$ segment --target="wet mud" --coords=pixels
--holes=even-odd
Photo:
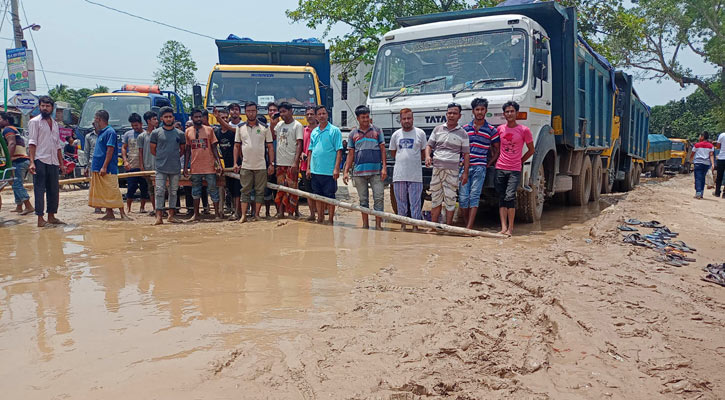
[[[0,380],[6,398],[42,399],[57,398],[236,398],[262,399],[363,398],[400,399],[429,398],[471,399],[492,398],[723,398],[725,383],[719,371],[725,370],[725,290],[699,281],[699,267],[722,257],[725,223],[714,200],[698,202],[691,198],[691,181],[680,177],[642,187],[627,195],[604,196],[604,202],[583,207],[548,207],[542,224],[517,225],[518,236],[508,240],[476,239],[400,232],[393,223],[383,232],[358,229],[359,214],[340,211],[335,228],[298,221],[266,221],[240,226],[234,222],[149,226],[150,218],[132,213],[133,223],[96,221],[85,204],[84,191],[63,193],[61,203],[71,208],[60,215],[69,226],[38,229],[30,221],[8,213],[7,195],[0,219],[0,253],[9,255],[0,267]],[[682,269],[655,262],[646,250],[623,245],[615,225],[629,218],[656,219],[681,233],[682,239],[698,248],[698,262]],[[497,220],[481,216],[478,227],[495,230]]]

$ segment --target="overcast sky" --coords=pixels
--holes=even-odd
[[[180,41],[190,49],[198,68],[197,77],[199,82],[206,83],[211,68],[217,61],[216,47],[212,39],[178,31],[155,23],[144,21],[79,0],[21,0],[28,18],[20,11],[21,25],[26,26],[32,23],[41,24],[42,30],[33,33],[35,46],[27,29],[25,33],[29,48],[36,50],[35,55],[36,70],[45,70],[46,82],[41,71],[37,72],[37,94],[46,93],[49,87],[62,83],[74,88],[93,87],[99,84],[115,89],[126,83],[153,83],[153,73],[157,67],[157,53],[165,41],[172,39]],[[256,1],[222,1],[202,2],[187,0],[142,1],[138,0],[92,0],[121,10],[216,38],[224,38],[230,33],[258,40],[283,41],[296,38],[321,37],[323,28],[311,29],[301,24],[292,24],[285,15],[285,10],[295,8],[298,0]],[[694,87],[684,90],[670,80],[659,82],[651,81],[639,81],[636,87],[644,101],[651,105],[663,104],[672,99],[679,99],[694,91]],[[6,48],[13,47],[9,8],[0,30],[0,40]],[[698,63],[689,66],[697,73],[709,74],[714,72],[714,68]],[[344,26],[337,26],[332,33],[344,33]],[[1,0],[0,5],[4,10],[5,0]]]

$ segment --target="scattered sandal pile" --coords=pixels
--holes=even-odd
[[[669,228],[657,221],[648,221],[644,222],[634,219],[627,219],[624,225],[617,226],[621,232],[637,232],[640,230],[632,226],[639,226],[643,228],[653,228],[652,234],[645,234],[637,233],[625,234],[623,241],[630,244],[653,249],[659,253],[655,259],[669,265],[679,267],[687,265],[697,260],[687,254],[692,253],[697,250],[689,246],[682,241],[673,241],[679,234],[670,230]]]
[[[708,282],[717,284],[721,286],[725,287],[725,262],[720,264],[709,264],[702,269],[708,274],[701,279]]]

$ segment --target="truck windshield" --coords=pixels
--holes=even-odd
[[[92,128],[92,124],[94,120],[95,113],[100,110],[106,110],[109,114],[109,125],[115,127],[131,125],[127,121],[130,113],[136,113],[142,115],[151,109],[151,99],[147,96],[127,96],[129,95],[117,96],[109,95],[107,96],[97,96],[89,98],[84,105],[79,123],[79,127],[84,128]]]
[[[685,146],[684,143],[680,142],[673,141],[672,144],[671,150],[676,151],[683,151],[685,150]]]
[[[484,90],[521,87],[525,84],[527,52],[527,42],[525,32],[521,30],[508,30],[501,32],[489,32],[431,38],[385,45],[379,49],[374,69],[371,91],[371,97],[381,97],[390,96],[410,84],[415,86],[408,89],[407,94],[442,93],[468,89],[475,82],[485,79],[492,80],[475,86],[475,89]],[[429,80],[433,81],[422,85],[415,85]]]
[[[298,73],[290,72],[215,71],[212,74],[207,95],[207,106],[226,106],[232,103],[238,103],[242,104],[246,101],[253,101],[261,106],[265,106],[270,102],[289,102],[293,106],[298,107],[315,106],[317,97],[314,79],[312,73],[302,72]]]

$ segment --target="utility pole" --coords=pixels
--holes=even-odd
[[[19,48],[23,47],[23,43],[22,43],[24,39],[22,26],[20,24],[18,2],[18,0],[11,0],[11,16],[13,25],[15,48]]]

